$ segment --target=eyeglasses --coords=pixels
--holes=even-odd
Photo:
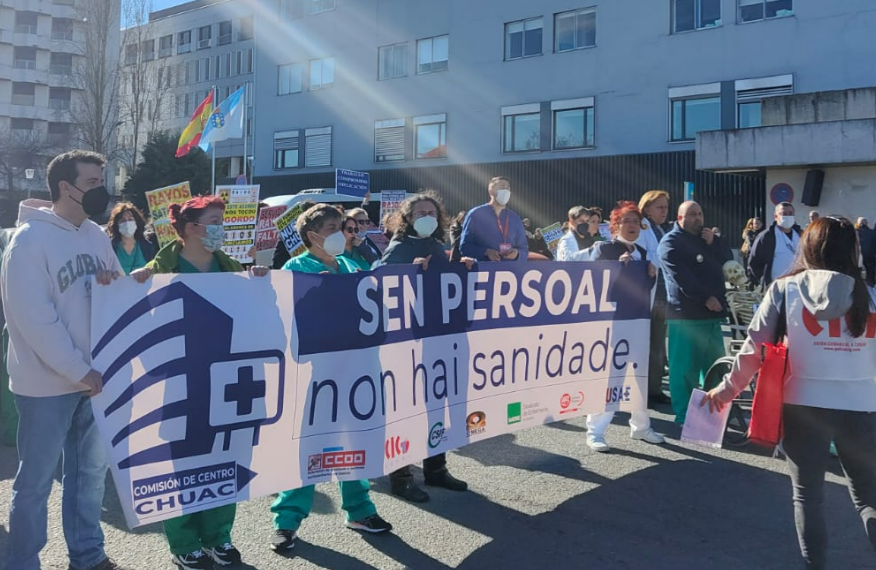
[[[348,226],[344,228],[344,231],[351,234],[357,234],[358,232],[358,227],[356,226]]]
[[[365,219],[356,219],[356,222],[361,226],[367,226],[370,222],[369,220]]]

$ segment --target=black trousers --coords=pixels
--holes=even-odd
[[[425,474],[435,474],[440,473],[446,470],[446,454],[442,453],[437,455],[424,459],[423,464],[423,470]],[[409,466],[405,466],[389,474],[390,482],[400,482],[412,479],[413,475]]]
[[[846,411],[785,404],[783,409],[784,433],[783,445],[792,481],[795,521],[800,548],[806,568],[819,569],[826,568],[827,532],[823,511],[825,474],[828,467],[830,441],[834,441],[848,483],[852,501],[861,518],[872,547],[876,550],[876,413]]]
[[[665,367],[667,362],[666,343],[667,328],[665,319],[666,311],[666,303],[658,299],[653,305],[650,332],[650,350],[648,372],[648,397],[662,395],[662,385]]]

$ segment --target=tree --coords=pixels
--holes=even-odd
[[[160,131],[153,134],[143,149],[141,161],[125,186],[123,193],[127,198],[144,211],[148,210],[145,192],[188,180],[193,194],[205,194],[209,192],[211,175],[211,162],[207,155],[198,147],[181,158],[175,158],[179,135],[172,135],[166,132]]]
[[[32,168],[39,170],[44,168],[52,154],[52,147],[46,138],[37,131],[23,131],[7,129],[1,129],[0,134],[0,177],[5,183],[6,191],[12,191],[16,186],[20,186],[23,178],[25,169]]]
[[[74,138],[80,146],[107,156],[111,160],[117,158],[118,148],[116,131],[119,124],[118,90],[119,84],[119,44],[120,10],[118,0],[83,0],[77,3],[78,22],[76,26],[81,33],[76,42],[80,57],[76,57],[72,72],[72,83],[80,92],[71,109],[76,131]]]

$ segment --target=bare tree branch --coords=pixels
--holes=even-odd
[[[1,128],[0,133],[0,180],[4,180],[6,189],[10,191],[16,187],[16,180],[23,180],[25,168],[43,169],[56,148],[40,131],[24,131]]]

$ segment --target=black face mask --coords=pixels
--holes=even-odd
[[[106,189],[103,185],[84,191],[80,189],[75,185],[71,183],[69,184],[84,194],[81,202],[70,198],[82,206],[84,212],[91,217],[104,213],[108,205],[110,197]]]
[[[584,237],[590,235],[589,230],[589,223],[579,223],[575,228],[576,233],[580,236]]]

